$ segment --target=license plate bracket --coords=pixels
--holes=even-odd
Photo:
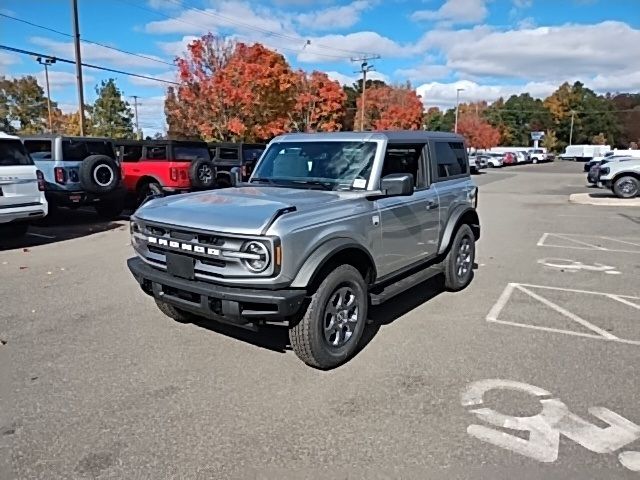
[[[185,255],[177,254],[169,252],[166,252],[166,259],[167,273],[168,273],[174,276],[190,280],[195,280],[195,270],[194,272],[195,263],[194,259]]]
[[[82,195],[80,194],[76,194],[78,195],[70,195],[69,198],[71,202],[76,203],[80,202],[82,198]]]

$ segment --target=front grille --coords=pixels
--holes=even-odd
[[[194,231],[180,227],[172,227],[150,223],[142,220],[132,219],[132,240],[137,253],[151,265],[166,269],[166,254],[169,252],[194,259],[194,274],[201,280],[212,278],[257,276],[246,268],[237,254],[242,252],[242,247],[248,240],[257,239],[268,244],[271,255],[273,251],[273,244],[270,239],[263,237],[252,237],[218,234],[211,232]],[[274,272],[272,265],[259,275],[262,276],[270,275]]]

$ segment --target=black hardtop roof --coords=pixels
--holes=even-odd
[[[246,147],[266,147],[267,143],[251,142],[217,142],[213,141],[211,142],[207,142],[208,148],[215,147],[225,147],[229,148]]]
[[[120,146],[120,145],[125,146],[145,145],[149,146],[159,145],[157,146],[166,145],[181,145],[190,146],[207,147],[207,143],[203,141],[193,140],[179,140],[171,139],[149,140],[141,140],[119,139],[114,140],[115,145]]]
[[[36,134],[32,135],[20,135],[20,138],[24,140],[49,140],[57,138],[60,138],[77,141],[106,141],[115,142],[115,140],[111,138],[107,137],[81,136],[68,135],[58,134]]]

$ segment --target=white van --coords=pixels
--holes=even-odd
[[[44,179],[41,172],[37,171],[36,167],[20,139],[0,132],[0,240],[25,235],[30,222],[46,216],[48,212],[48,206],[44,192]]]

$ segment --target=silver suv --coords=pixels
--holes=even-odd
[[[367,133],[289,134],[277,137],[269,143],[247,183],[240,183],[237,170],[233,176],[234,188],[152,199],[141,206],[131,218],[132,244],[137,256],[128,260],[129,268],[146,293],[153,296],[161,311],[179,322],[189,322],[201,317],[257,328],[266,323],[287,323],[292,349],[306,364],[320,368],[333,368],[348,359],[356,350],[365,326],[369,304],[376,305],[436,274],[443,272],[446,288],[460,291],[472,280],[476,241],[481,234],[476,208],[478,192],[470,177],[464,141],[459,135],[439,132],[409,131],[404,132]]]

